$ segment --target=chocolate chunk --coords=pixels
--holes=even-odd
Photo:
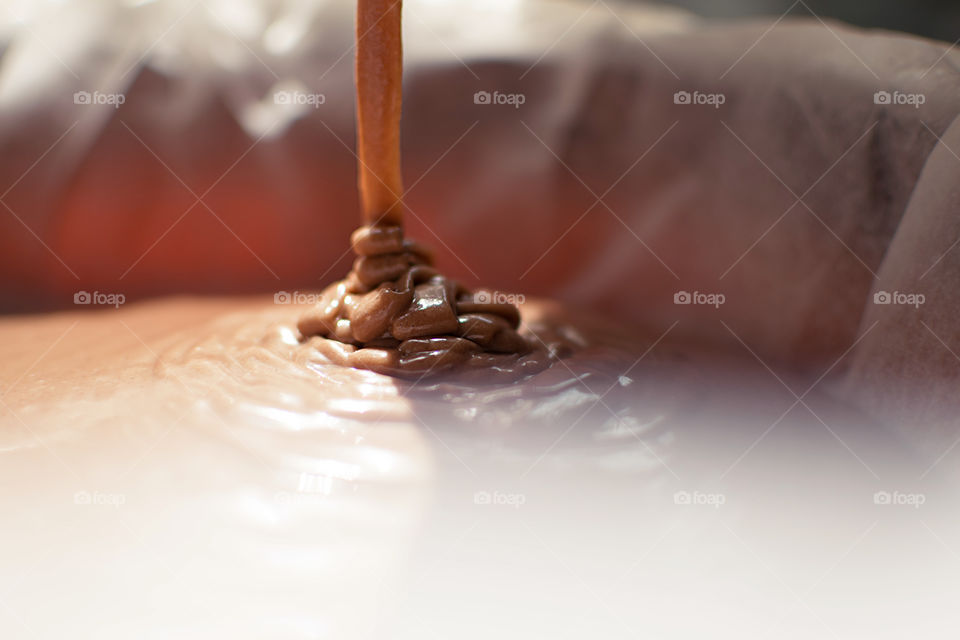
[[[478,302],[469,297],[459,299],[456,306],[458,314],[491,314],[496,315],[504,319],[515,329],[519,327],[520,321],[519,310],[513,305],[508,303]]]
[[[393,283],[382,283],[374,290],[356,298],[356,302],[348,308],[348,316],[351,320],[353,335],[359,342],[368,342],[382,336],[390,327],[395,317],[409,307],[414,298],[414,291],[410,288],[398,290]]]
[[[337,318],[341,311],[341,305],[346,289],[345,283],[341,282],[330,285],[322,292],[321,297],[317,304],[303,315],[298,322],[298,328],[303,336],[320,335],[330,335],[335,331]]]
[[[393,321],[389,332],[398,340],[457,333],[458,321],[449,297],[446,285],[433,281],[418,285],[414,289],[413,300],[408,310]]]
[[[354,343],[354,337],[352,333],[350,320],[343,318],[338,318],[333,334],[333,337],[341,342],[348,343]]]
[[[459,325],[457,335],[470,340],[484,347],[490,344],[498,333],[504,329],[510,329],[509,323],[499,316],[489,314],[463,314],[458,317]]]
[[[353,272],[362,284],[372,288],[386,281],[395,280],[405,273],[411,265],[409,255],[404,253],[394,253],[371,256],[360,256],[354,261]]]
[[[370,256],[394,253],[404,253],[407,244],[404,240],[402,228],[398,226],[362,226],[351,235],[351,243],[356,254],[360,256]]]
[[[347,359],[347,364],[354,367],[387,373],[392,373],[398,369],[400,365],[400,358],[398,353],[395,349],[373,348],[364,348],[354,351]]]
[[[403,341],[398,348],[401,366],[408,370],[418,372],[438,372],[464,362],[473,354],[479,352],[479,347],[471,341],[456,337],[435,337],[431,338],[417,338]]]

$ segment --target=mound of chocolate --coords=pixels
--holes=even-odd
[[[351,240],[357,257],[347,278],[324,289],[320,302],[300,319],[298,327],[304,339],[315,341],[318,349],[334,363],[400,376],[419,378],[453,369],[472,378],[498,380],[518,378],[545,369],[561,347],[545,347],[540,340],[530,341],[519,333],[520,315],[515,305],[498,303],[489,292],[473,292],[438,273],[432,266],[432,254],[422,246],[404,239],[402,224],[404,209],[399,137],[402,93],[402,52],[401,3],[396,0],[359,0],[357,5],[356,50],[358,181],[362,218],[366,224],[354,233]]]
[[[363,226],[352,235],[351,242],[357,257],[348,277],[325,288],[318,304],[299,319],[298,328],[305,339],[318,335],[317,348],[335,363],[406,377],[420,377],[462,367],[490,370],[502,377],[519,377],[543,370],[554,355],[535,340],[529,339],[519,333],[520,313],[513,304],[495,302],[489,291],[473,292],[435,271],[431,253],[419,244],[405,239],[402,228],[395,225]]]

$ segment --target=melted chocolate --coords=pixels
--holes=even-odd
[[[415,243],[405,240],[400,226],[363,226],[351,236],[357,258],[347,278],[326,287],[318,304],[300,318],[298,328],[304,337],[317,336],[316,347],[335,363],[406,377],[419,377],[463,367],[489,369],[495,378],[517,378],[540,371],[559,355],[559,345],[547,346],[535,338],[520,335],[520,312],[515,305],[495,302],[489,292],[473,292],[434,269],[430,253]]]
[[[434,270],[431,251],[404,238],[402,226],[403,209],[399,146],[399,129],[402,77],[401,8],[398,0],[359,0],[357,9],[356,64],[359,191],[364,223],[350,238],[357,257],[347,278],[324,289],[320,302],[300,319],[298,327],[304,339],[316,337],[316,348],[335,363],[396,375],[420,377],[459,368],[489,370],[494,379],[520,377],[543,370],[558,354],[558,348],[520,335],[520,312],[513,304],[494,303],[491,294],[474,293]]]

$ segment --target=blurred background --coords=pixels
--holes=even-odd
[[[888,29],[909,32],[932,38],[953,42],[960,36],[960,4],[954,0],[844,0],[741,0],[718,1],[714,0],[671,0],[663,3],[688,9],[702,16],[724,18],[731,17],[785,15],[798,17],[809,15],[811,11],[823,18],[830,17],[863,27]]]

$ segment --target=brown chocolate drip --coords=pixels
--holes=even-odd
[[[515,378],[543,370],[554,356],[519,334],[520,314],[515,305],[492,302],[490,294],[478,295],[433,269],[431,254],[418,245],[404,239],[400,226],[363,226],[351,236],[356,256],[352,270],[346,278],[327,287],[317,305],[301,317],[298,327],[304,337],[321,336],[317,348],[336,363],[402,376],[418,377],[464,366],[495,369],[497,378]]]
[[[400,155],[400,128],[402,85],[401,0],[357,0],[355,79],[357,94],[358,182],[363,220],[368,226],[379,222],[398,225],[402,223],[402,185]]]
[[[317,336],[317,348],[335,363],[403,376],[422,376],[461,367],[489,370],[491,378],[515,378],[544,369],[555,356],[554,350],[538,349],[518,333],[520,313],[512,304],[491,303],[435,271],[431,251],[404,238],[402,225],[403,211],[399,143],[402,72],[401,3],[397,0],[357,0],[356,63],[359,189],[364,225],[352,235],[351,242],[357,257],[346,279],[328,286],[319,303],[299,320],[298,327],[305,339]]]

